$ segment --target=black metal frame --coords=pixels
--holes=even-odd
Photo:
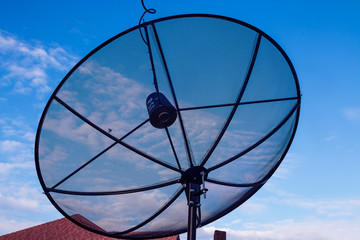
[[[144,23],[129,29],[111,38],[100,45],[78,62],[69,72],[60,83],[53,93],[48,102],[41,117],[37,131],[35,143],[35,160],[38,177],[44,192],[56,209],[73,222],[86,229],[105,236],[134,239],[138,239],[139,237],[127,234],[143,226],[154,219],[169,207],[181,194],[185,189],[185,185],[180,189],[169,199],[167,203],[151,216],[136,226],[120,233],[106,233],[92,229],[74,220],[64,211],[61,208],[51,196],[51,192],[66,194],[93,196],[99,196],[125,194],[150,190],[168,186],[180,183],[181,177],[177,179],[167,181],[133,189],[103,192],[80,192],[63,190],[56,188],[117,144],[119,144],[149,160],[169,169],[177,172],[182,175],[184,173],[178,159],[168,128],[165,128],[166,133],[175,158],[177,162],[177,167],[155,158],[122,141],[138,129],[149,122],[149,118],[145,120],[121,138],[117,138],[90,121],[68,105],[56,95],[66,81],[73,73],[77,69],[89,58],[105,46],[113,41],[130,32],[144,28],[145,32],[154,79],[154,84],[157,92],[159,92],[149,39],[148,28],[152,28],[155,38],[155,45],[158,49],[160,56],[171,91],[177,112],[189,163],[190,168],[195,166],[192,158],[191,149],[181,115],[181,111],[189,111],[208,108],[229,107],[233,107],[220,133],[210,149],[200,164],[203,167],[217,146],[230,123],[239,105],[252,104],[258,104],[270,102],[281,101],[297,100],[297,102],[290,111],[277,126],[260,140],[240,153],[228,159],[221,163],[211,167],[207,170],[210,172],[237,159],[255,148],[265,141],[284,125],[296,113],[293,130],[286,147],[278,162],[264,178],[254,183],[233,183],[225,182],[207,177],[206,181],[212,183],[232,187],[244,187],[251,188],[246,195],[216,215],[200,223],[205,225],[221,217],[231,211],[251,197],[272,175],[278,167],[284,158],[294,138],[299,119],[301,96],[298,80],[295,70],[290,60],[282,48],[270,37],[265,33],[249,24],[236,19],[222,16],[207,14],[184,14],[157,19],[149,22]],[[175,90],[172,83],[170,71],[166,62],[166,54],[162,48],[160,39],[155,26],[156,23],[168,20],[191,17],[214,18],[233,22],[251,29],[257,33],[256,43],[254,47],[253,54],[243,87],[240,91],[237,99],[235,103],[227,103],[215,105],[202,106],[187,108],[179,108]],[[39,159],[39,146],[42,126],[49,108],[54,100],[59,103],[83,121],[101,133],[114,141],[113,143],[67,176],[52,187],[47,187],[42,176]],[[265,99],[260,101],[242,102],[241,101],[252,71],[260,44],[262,38],[269,40],[280,52],[287,62],[292,72],[297,90],[297,96],[287,98],[275,99]],[[160,234],[155,237],[166,237],[171,235],[183,233],[187,230],[185,228],[175,232]]]
[[[250,65],[247,72],[244,82],[240,91],[237,99],[234,105],[232,110],[229,115],[222,129],[214,143],[200,164],[200,166],[204,166],[207,161],[217,146],[225,132],[231,121],[235,113],[244,93],[249,80],[254,66],[258,51],[260,46],[261,38],[262,36],[258,34],[256,38],[256,44],[252,54]]]
[[[154,24],[150,22],[150,24],[153,28],[157,46],[159,50],[162,63],[165,70],[166,76],[169,83],[174,103],[178,113],[179,121],[181,128],[185,144],[187,154],[189,163],[190,163],[190,167],[193,167],[194,165],[192,160],[192,156],[190,147],[188,139],[183,122],[181,114],[179,110],[179,107],[177,99],[174,88],[172,82],[170,74],[165,58],[164,52],[162,48],[158,34]]]

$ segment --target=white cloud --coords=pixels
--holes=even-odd
[[[33,159],[33,140],[29,141],[30,132],[24,132],[23,129],[17,129],[10,125],[5,126],[7,127],[3,127],[3,131],[0,132],[4,138],[0,140],[0,151],[1,155],[0,158],[0,162],[11,163],[23,163]]]
[[[298,158],[299,158],[299,156],[291,152],[288,152],[283,160],[283,161],[275,172],[272,177],[272,179],[279,179],[283,180],[289,178],[293,172],[294,171],[297,169],[300,161]],[[268,187],[269,183],[268,183],[264,186]]]
[[[0,235],[11,233],[17,231],[24,229],[41,224],[43,222],[37,221],[33,221],[24,219],[22,220],[18,220],[12,219],[6,216],[0,216]]]
[[[57,118],[51,118],[51,116],[47,117],[43,125],[43,131],[47,130],[53,132],[57,135],[70,140],[75,141],[79,143],[85,143],[90,146],[95,147],[99,146],[101,139],[98,132],[88,124],[81,121],[79,121],[77,117],[71,114],[66,110],[62,110],[64,111],[59,112]]]
[[[22,147],[22,143],[17,141],[9,140],[3,140],[5,141],[0,141],[0,151],[7,152],[13,152],[17,151]]]
[[[26,121],[22,117],[14,118],[7,117],[0,119],[0,132],[1,136],[0,141],[0,151],[1,155],[0,158],[0,162],[7,163],[24,163],[29,161],[33,161],[34,157],[34,150],[35,130],[30,127]],[[12,169],[18,168],[18,166],[13,165]],[[0,169],[1,173],[6,171],[4,169]]]
[[[257,240],[329,240],[346,239],[344,240],[357,239],[360,235],[360,231],[358,227],[360,224],[360,198],[326,198],[318,199],[306,198],[278,190],[274,191],[270,188],[273,197],[265,198],[258,198],[256,195],[228,216],[198,230],[198,240],[211,240],[215,229],[223,230],[227,232],[227,239],[232,240],[238,239]]]
[[[33,154],[34,131],[25,123],[20,119],[2,118],[0,121],[0,132],[1,136],[0,141],[0,178],[3,178],[13,172],[17,172],[30,169],[34,167]]]
[[[6,117],[4,118],[0,118],[0,129],[1,135],[3,139],[8,138],[13,138],[18,139],[16,140],[23,143],[25,142],[29,143],[30,141],[32,144],[35,138],[35,130],[31,127],[30,127],[28,123],[24,117],[20,117],[14,118],[10,117]]]
[[[244,239],[249,240],[336,240],[340,239],[345,240],[350,240],[357,239],[360,235],[359,223],[360,224],[359,219],[355,221],[341,220],[332,220],[330,221],[314,219],[309,219],[304,221],[286,220],[265,224],[259,224],[253,223],[252,225],[253,229],[246,229],[238,230],[227,228],[217,228],[213,226],[206,226],[198,230],[197,235],[197,240],[211,240],[215,230],[226,231],[227,239],[230,240]]]
[[[299,218],[310,215],[318,218],[327,219],[345,218],[346,219],[357,218],[360,214],[360,197],[348,198],[307,198],[283,191],[271,183],[266,183],[262,189],[271,193],[271,197],[267,198],[259,198],[255,196],[249,201],[244,203],[237,211],[241,211],[241,213],[251,213],[251,211],[245,211],[243,208],[251,207],[251,203],[258,207],[270,211],[274,209],[280,208],[282,212],[284,211],[289,213],[296,213]],[[256,215],[256,211],[255,214],[246,214],[249,216]]]
[[[107,231],[122,231],[134,226],[149,217],[153,214],[166,203],[171,195],[169,195],[160,189],[156,189],[156,190],[116,196],[88,197],[80,197],[64,195],[53,195],[59,205],[69,214],[80,214]],[[150,227],[153,225],[147,225],[146,228]],[[156,228],[160,226],[152,226]]]
[[[0,150],[1,156],[0,161],[2,162],[15,163],[23,163],[25,162],[33,159],[33,148],[32,144],[26,143],[22,143],[15,141],[10,140],[0,141]]]
[[[1,190],[0,195],[0,216],[18,215],[16,216],[43,212],[47,212],[53,210],[50,203],[47,200],[45,196],[41,193],[40,188],[37,183],[33,182],[27,182],[27,183],[20,181],[16,178],[12,178],[12,176],[10,176],[7,181],[0,181],[0,186]]]
[[[0,49],[4,51],[5,50],[7,50],[15,47],[17,43],[15,39],[9,36],[4,35],[4,34],[3,32],[0,36]]]
[[[15,169],[26,170],[35,168],[34,167],[34,162],[32,161],[27,161],[29,162],[19,163],[6,163],[0,162],[0,174],[3,175],[8,174]]]
[[[35,140],[35,133],[31,131],[32,132],[28,131],[26,132],[24,132],[22,136],[23,139],[27,141],[32,142]]]
[[[48,220],[57,218],[59,214],[55,210],[54,208],[47,199],[44,194],[41,193],[39,185],[36,183],[20,181],[12,176],[11,176],[3,181],[0,178],[0,235],[6,234],[12,232],[36,225],[41,223],[49,217],[48,214],[56,213]],[[28,166],[26,166],[26,171],[29,171]]]
[[[78,69],[76,79],[71,79],[66,83],[56,95],[77,111],[105,130],[112,128],[111,134],[117,137],[121,137],[147,118],[145,104],[142,104],[147,95],[146,88],[134,80],[127,78],[114,70],[94,62],[88,62]],[[59,130],[61,132],[55,132],[61,136],[70,138],[76,141],[84,142],[84,138],[88,138],[86,142],[90,144],[91,139],[93,145],[99,145],[99,139],[95,138],[89,139],[88,135],[95,131],[94,129],[86,124],[79,126],[75,124],[78,119],[74,116],[70,116],[69,112],[65,109],[63,116],[56,116],[57,118],[47,116],[45,123],[45,127],[49,130],[55,131]]]
[[[7,179],[0,178],[0,216],[7,216],[0,219],[3,226],[0,232],[11,232],[34,224],[21,219],[30,219],[28,215],[41,212],[41,214],[54,209],[39,189],[32,187],[25,183],[28,179],[32,179],[34,174],[33,161],[24,161],[33,158],[33,143],[35,135],[34,130],[21,120],[9,118],[0,119],[1,134],[7,138],[1,139],[0,149],[13,152],[10,158],[0,164],[1,171],[7,175]],[[21,41],[9,34],[0,32],[0,68],[6,75],[0,76],[0,87],[5,86],[10,87],[13,93],[21,93],[25,94],[32,93],[42,94],[49,91],[49,74],[58,71],[65,71],[74,59],[61,48]],[[126,100],[143,96],[144,88],[139,84],[117,73],[105,68],[96,68],[94,73],[104,77],[102,79],[109,82],[108,89],[101,93],[105,96],[111,94],[119,103],[130,102]],[[143,194],[136,194],[137,198],[129,200],[124,199],[125,205],[119,201],[110,201],[106,208],[108,213],[113,213],[114,209],[122,214],[129,210],[129,202],[134,204],[130,208],[140,212],[151,211],[160,207],[167,199],[168,195],[150,191]],[[92,133],[96,131],[85,124],[76,125],[69,119],[67,123],[77,136],[76,140],[95,145],[99,145],[99,139]],[[89,114],[92,121],[109,121],[118,128],[130,130],[134,127],[126,123],[122,123],[120,118],[107,109],[103,110],[109,113],[104,117],[90,109]],[[136,111],[142,106],[132,104],[127,106],[122,105],[124,116]],[[112,88],[115,80],[127,91],[128,95],[118,94],[117,89]],[[72,99],[76,101],[78,96],[63,91],[64,100]],[[89,206],[82,202],[83,211],[92,210],[96,212],[98,206]],[[62,130],[67,129],[55,124],[57,122],[51,122],[48,126]],[[97,102],[99,107],[106,107],[107,102]],[[154,205],[152,210],[147,209],[148,205],[142,204],[146,202]],[[89,86],[97,92],[102,89],[98,86]],[[61,136],[65,135],[72,136],[68,132],[56,132]],[[19,154],[23,155],[17,163],[13,161]],[[80,103],[76,108],[82,107],[82,113],[87,110]],[[113,224],[118,217],[114,214],[111,219]],[[56,154],[57,160],[65,157],[60,154]],[[22,151],[14,152],[17,147],[22,147]],[[53,153],[65,153],[54,149]],[[50,163],[54,156],[50,155],[48,159]],[[16,176],[19,172],[22,174],[21,179]],[[18,217],[9,217],[14,212]],[[164,170],[161,175],[168,175]],[[101,221],[107,221],[106,216]],[[20,227],[13,227],[14,223]],[[31,167],[33,171],[28,171]],[[139,102],[135,100],[131,102]]]
[[[239,209],[240,212],[249,215],[261,215],[265,210],[266,212],[267,207],[266,205],[258,202],[252,201],[245,201],[247,202],[243,203]]]
[[[6,208],[15,208],[18,210],[22,209],[34,211],[35,210],[39,210],[39,204],[36,200],[32,198],[28,198],[21,196],[19,198],[15,197],[7,196],[3,196],[1,193],[0,196],[0,200],[1,206],[5,207]]]
[[[298,207],[309,210],[313,210],[317,215],[324,216],[332,218],[335,217],[349,217],[356,216],[356,214],[360,214],[360,199],[323,199],[319,200],[309,199],[286,199],[282,201],[282,202],[288,205]]]
[[[61,72],[65,71],[75,64],[76,57],[68,53],[62,48],[58,46],[43,45],[37,42],[28,42],[20,39],[6,32],[0,30],[0,70],[5,73],[0,78],[0,86],[11,86],[13,92],[23,94],[28,94],[32,92],[35,92],[38,98],[42,98],[44,94],[49,92],[51,88],[49,86],[49,72]]]
[[[119,72],[111,68],[90,61],[78,69],[80,74],[78,77],[82,79],[79,83],[83,89],[86,89],[88,94],[92,93],[92,98],[89,99],[89,103],[96,109],[104,112],[108,112],[116,107],[116,110],[120,112],[122,120],[127,120],[130,118],[134,118],[134,116],[147,117],[147,116],[143,114],[146,110],[145,105],[145,100],[150,90],[140,83],[133,79],[128,78]],[[62,95],[60,91],[60,98]]]
[[[335,139],[336,137],[336,135],[334,134],[332,134],[330,135],[323,140],[327,141],[331,141]]]
[[[187,226],[188,213],[187,211],[188,207],[186,198],[180,198],[176,201],[162,214],[152,221],[144,228],[143,229],[147,228],[150,230],[163,230],[172,229],[176,227],[181,228],[183,228]]]
[[[342,113],[344,117],[350,121],[355,122],[359,122],[360,120],[360,108],[358,107],[349,107],[342,109]]]

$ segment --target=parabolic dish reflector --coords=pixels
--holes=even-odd
[[[40,121],[35,144],[35,158],[38,175],[45,193],[55,207],[70,220],[87,229],[103,235],[119,238],[151,238],[168,236],[185,232],[188,225],[186,186],[192,176],[201,173],[207,190],[206,199],[201,199],[201,225],[207,224],[230,212],[248,199],[270,178],[285,156],[294,137],[299,117],[301,95],[296,73],[288,57],[276,42],[259,29],[238,20],[220,16],[200,14],[174,16],[147,22],[123,32],[100,45],[78,63],[66,76],[55,90],[46,106]],[[155,93],[169,102],[169,112],[158,112],[159,121],[170,123],[155,127],[149,118],[149,96]]]

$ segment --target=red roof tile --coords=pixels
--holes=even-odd
[[[114,238],[107,237],[93,233],[82,228],[73,223],[69,220],[65,218],[62,218],[57,220],[49,222],[39,225],[22,230],[12,233],[0,236],[0,240],[114,240]],[[82,224],[91,227],[95,227],[88,224],[93,224],[81,216],[74,215],[73,218],[82,218]],[[179,236],[173,236],[171,237],[161,238],[161,240],[179,240]],[[100,231],[103,229],[99,229]],[[87,223],[84,222],[87,221]]]

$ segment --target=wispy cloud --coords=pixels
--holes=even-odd
[[[288,194],[281,198],[272,198],[260,199],[255,197],[245,203],[238,209],[236,214],[230,214],[219,220],[197,230],[197,239],[202,240],[208,240],[213,239],[214,231],[219,230],[226,231],[228,240],[246,239],[249,240],[287,240],[291,239],[302,240],[334,240],[341,239],[348,240],[357,239],[360,234],[359,223],[360,225],[360,199],[356,198],[332,199],[305,199],[298,196],[292,196]],[[274,212],[270,209],[274,207],[279,212],[275,215],[280,215],[282,211],[290,212],[295,211],[299,214],[288,214],[289,218],[281,218],[275,219],[268,214]],[[187,239],[184,233],[181,239]]]
[[[48,93],[51,89],[49,86],[49,76],[50,72],[59,71],[63,72],[75,64],[76,57],[67,52],[59,46],[55,45],[45,45],[38,42],[29,42],[21,40],[14,36],[6,32],[0,30],[0,72],[2,72],[2,76],[0,76],[0,87],[10,87],[14,93],[27,94],[34,92],[40,97],[45,93]]]
[[[251,240],[287,240],[291,239],[302,240],[334,240],[339,239],[348,240],[357,239],[360,234],[360,230],[358,227],[360,223],[359,218],[357,221],[337,220],[325,221],[327,220],[321,220],[307,219],[306,221],[286,220],[265,224],[253,224],[253,229],[246,229],[238,230],[227,228],[204,227],[198,230],[197,239],[202,240],[211,240],[215,230],[219,230],[226,231],[228,240],[244,239]]]
[[[3,140],[5,141],[0,141],[0,151],[9,152],[13,152],[18,150],[22,145],[22,143],[17,141],[9,140]]]
[[[335,139],[336,137],[336,135],[334,134],[329,134],[329,136],[328,136],[323,140],[327,141],[331,141]]]
[[[31,161],[27,161],[29,162],[19,163],[4,163],[0,162],[0,174],[3,175],[7,174],[15,169],[19,169],[26,170],[33,169],[34,167],[34,163]]]
[[[5,163],[0,162],[0,231],[0,235],[32,226],[44,221],[43,218],[47,218],[50,213],[57,213],[46,198],[44,194],[41,193],[41,188],[35,178],[34,161],[25,161],[27,162]],[[54,216],[49,219],[49,220],[54,218]]]
[[[28,108],[31,103],[38,105],[50,91],[55,81],[59,81],[66,71],[75,63],[76,57],[68,53],[61,47],[55,44],[44,44],[37,41],[25,41],[9,33],[0,30],[0,102],[5,108],[0,110],[0,235],[36,225],[47,220],[52,220],[60,215],[41,192],[41,188],[36,178],[34,159],[35,123],[26,113],[23,109]],[[20,96],[27,95],[26,102],[16,99]],[[43,102],[41,108],[36,108],[33,114],[38,115],[43,107]]]
[[[26,123],[20,118],[15,119],[7,118],[2,118],[0,121],[0,132],[1,136],[0,141],[0,151],[1,155],[0,160],[1,163],[6,163],[10,164],[15,163],[22,163],[34,160],[33,159],[33,143],[35,134],[33,129]],[[16,165],[11,165],[11,169],[16,168]],[[6,169],[9,169],[9,165],[7,165]],[[5,172],[3,168],[1,171]]]
[[[0,130],[2,135],[0,136],[3,138],[17,138],[19,142],[20,141],[29,140],[29,136],[34,136],[34,132],[33,128],[28,125],[25,120],[25,117],[20,116],[16,118],[10,117],[8,117],[0,118]],[[33,142],[34,138],[30,140]]]
[[[1,190],[0,195],[0,235],[18,230],[38,224],[44,221],[43,219],[47,215],[52,212],[56,213],[52,206],[46,198],[40,191],[40,187],[36,187],[37,184],[31,183],[15,182],[11,181],[7,183],[0,182],[0,186]],[[49,219],[54,219],[54,215],[53,217]]]
[[[360,120],[360,107],[348,107],[343,109],[342,108],[342,113],[345,118],[350,121],[355,122],[359,122]]]
[[[360,235],[360,231],[358,227],[360,223],[359,213],[360,213],[360,199],[304,199],[292,197],[294,198],[276,199],[270,199],[254,200],[253,198],[250,204],[245,203],[238,211],[247,219],[242,218],[239,220],[230,220],[224,224],[224,220],[220,220],[219,222],[215,222],[198,230],[198,239],[203,240],[212,239],[215,229],[227,232],[227,239],[232,240],[238,239],[257,240],[286,240],[290,239],[305,240],[329,240],[342,239],[349,240],[356,239]],[[281,205],[282,210],[292,212],[295,208],[298,213],[295,218],[287,219],[282,217],[277,220],[263,218],[275,204],[277,209]],[[261,209],[262,215],[257,212],[246,211],[253,209]],[[250,216],[256,216],[255,220]],[[248,210],[243,210],[244,206]],[[303,216],[302,212],[306,212]],[[288,216],[295,216],[291,214]]]
[[[27,228],[37,225],[41,224],[43,222],[41,221],[34,221],[22,219],[22,220],[9,219],[8,217],[4,216],[0,216],[0,235],[9,233],[13,232]]]
[[[283,203],[304,209],[314,211],[317,215],[331,218],[336,217],[347,217],[356,216],[356,214],[360,213],[360,199],[322,199],[318,200],[310,199],[287,199],[282,201]]]
[[[34,131],[25,120],[21,117],[12,118],[8,117],[0,118],[0,226],[0,235],[1,235],[38,224],[44,221],[43,218],[52,211],[55,212],[45,195],[41,194],[41,188],[36,180],[36,174],[33,153]]]
[[[260,205],[264,208],[273,208],[280,207],[283,209],[287,209],[288,212],[292,211],[296,211],[299,218],[306,214],[324,219],[343,218],[341,217],[350,218],[358,218],[360,215],[360,197],[346,198],[307,198],[284,191],[275,186],[276,185],[272,183],[268,183],[264,185],[263,191],[269,191],[272,197],[268,198],[257,198],[256,195],[252,198],[250,202],[256,205]],[[244,205],[246,208],[247,202]]]
[[[123,195],[119,196],[104,196],[100,198],[95,198],[72,196],[53,194],[54,197],[59,205],[70,215],[79,213],[102,228],[108,231],[121,231],[131,227],[137,224],[141,221],[150,216],[166,203],[171,195],[167,191],[176,189],[176,187],[168,187],[164,189],[158,189],[149,191]],[[143,227],[147,230],[157,230],[163,226],[156,225],[157,219],[156,219],[150,224]],[[176,210],[182,210],[175,207],[174,216],[175,217],[183,212]]]

